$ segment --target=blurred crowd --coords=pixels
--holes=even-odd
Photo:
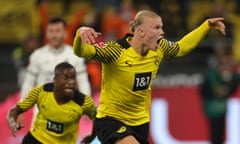
[[[240,49],[240,37],[238,25],[240,20],[239,17],[239,0],[146,0],[91,0],[87,1],[81,0],[64,0],[60,1],[56,0],[31,0],[34,10],[30,10],[32,17],[30,22],[33,28],[27,30],[29,31],[21,34],[25,35],[20,37],[19,43],[23,41],[24,37],[28,37],[30,34],[33,35],[39,39],[40,44],[46,43],[45,32],[48,18],[55,16],[62,16],[68,23],[68,36],[66,40],[67,44],[72,44],[72,40],[74,36],[74,31],[81,25],[87,25],[92,26],[99,31],[103,33],[101,40],[109,40],[122,37],[125,32],[129,31],[128,23],[139,9],[150,9],[160,14],[166,27],[164,27],[165,37],[172,39],[176,39],[179,38],[195,27],[207,17],[214,17],[219,16],[224,17],[227,27],[227,42],[229,43],[233,42],[232,47],[233,45],[234,58],[239,61]],[[220,33],[213,32],[209,34],[209,38],[215,39],[220,37]]]
[[[45,36],[46,28],[48,19],[55,16],[59,16],[63,18],[67,21],[67,34],[66,43],[72,45],[75,30],[82,25],[86,25],[94,27],[98,31],[102,33],[102,34],[98,41],[103,41],[117,39],[123,37],[125,33],[129,31],[129,21],[131,20],[138,10],[145,9],[150,9],[158,13],[162,17],[164,25],[168,25],[164,29],[166,37],[171,40],[175,40],[181,37],[198,25],[205,19],[209,17],[224,17],[227,28],[227,37],[222,37],[219,33],[214,31],[209,33],[205,43],[213,49],[215,43],[222,42],[228,47],[232,48],[232,56],[237,65],[240,63],[240,30],[239,26],[240,20],[240,12],[239,8],[240,4],[240,0],[91,0],[87,1],[83,0],[27,0],[27,2],[22,1],[23,5],[18,10],[22,8],[31,16],[25,15],[18,17],[19,21],[19,28],[21,25],[21,19],[24,20],[27,16],[29,24],[25,24],[26,28],[24,32],[20,32],[15,35],[13,29],[9,32],[11,41],[22,45],[18,47],[13,51],[13,58],[20,75],[22,75],[22,71],[25,71],[20,67],[25,67],[27,64],[27,58],[33,50],[47,43],[47,40]],[[100,83],[100,67],[97,63],[88,63],[88,71],[93,84],[92,86],[94,90],[98,90]],[[0,37],[0,43],[9,42]],[[24,9],[24,3],[27,8]],[[21,84],[21,78],[18,83]],[[213,52],[213,50],[209,50],[209,52]],[[29,11],[26,11],[28,7]]]

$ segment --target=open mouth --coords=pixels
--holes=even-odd
[[[156,44],[154,48],[157,49],[159,46],[160,39],[159,38],[156,42]]]
[[[72,87],[71,87],[64,88],[64,91],[73,91],[75,89]]]
[[[63,89],[74,89],[74,87],[66,87]]]

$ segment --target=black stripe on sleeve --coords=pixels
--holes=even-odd
[[[179,51],[179,46],[178,44],[174,42],[168,41],[166,39],[162,39],[159,43],[159,45],[162,50],[164,54],[164,59],[168,60],[176,56]]]
[[[176,56],[179,51],[179,45],[177,43],[175,46],[170,49],[168,54],[170,58],[172,58]]]
[[[96,54],[94,58],[96,60],[101,62],[105,64],[110,64],[116,62],[121,55],[122,49],[120,45],[114,41],[110,42],[108,42],[106,47],[104,48],[100,48],[96,47]]]

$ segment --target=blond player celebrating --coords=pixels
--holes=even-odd
[[[164,60],[168,60],[172,58],[186,55],[198,45],[211,28],[218,30],[224,35],[225,33],[225,26],[223,22],[224,18],[214,18],[208,19],[198,27],[178,41],[174,42],[168,40],[164,38],[163,23],[161,17],[152,11],[144,10],[137,13],[134,20],[130,22],[130,28],[132,33],[119,40],[111,41],[107,42],[105,46],[101,47],[94,45],[96,37],[100,34],[90,27],[80,27],[77,31],[73,46],[75,54],[86,59],[98,61],[102,63],[102,83],[101,88],[100,101],[95,122],[95,131],[100,141],[105,144],[148,144],[149,124],[150,118],[149,107],[151,96],[151,89],[154,78],[155,79],[160,63]]]

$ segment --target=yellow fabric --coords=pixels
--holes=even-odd
[[[155,77],[160,63],[162,58],[161,51],[158,51],[159,53],[151,51],[144,57],[140,56],[133,48],[124,49],[121,56],[118,61],[113,64],[102,64],[102,80],[100,102],[98,109],[97,117],[99,118],[107,116],[113,117],[119,120],[128,125],[140,125],[144,123],[149,122],[149,110],[146,108],[149,107],[149,101],[151,93],[151,87],[153,80]],[[134,90],[134,86],[139,88],[140,90]],[[147,86],[146,88],[141,88],[141,84],[142,87]]]
[[[74,40],[73,45],[74,49],[74,53],[79,56],[88,58],[88,59],[92,58],[95,54],[96,53],[95,49],[92,45],[84,44],[83,43],[85,42],[81,42],[81,40],[79,36],[79,33],[77,32],[75,37]],[[83,49],[81,49],[81,47],[83,44],[85,48]]]
[[[177,42],[179,45],[180,49],[178,54],[177,55],[177,56],[181,56],[185,55],[194,49],[200,42],[207,33],[209,31],[210,27],[207,20],[204,23],[197,28],[193,30],[193,31],[189,33],[185,36],[179,41]]]
[[[178,42],[172,42],[162,38],[159,43],[159,49],[156,51],[149,51],[146,56],[142,56],[131,47],[125,48],[116,41],[112,41],[105,43],[105,47],[101,48],[93,45],[83,44],[78,34],[76,35],[74,43],[74,50],[75,54],[81,57],[98,61],[102,63],[102,80],[100,98],[100,104],[97,113],[97,118],[100,118],[108,116],[112,117],[130,126],[135,126],[143,124],[150,121],[149,109],[151,102],[151,89],[152,83],[156,76],[160,64],[163,59],[167,60],[177,56],[181,56],[192,50],[201,40],[209,28],[206,22],[205,23],[186,36]],[[129,37],[124,39],[126,44]]]
[[[77,48],[81,49],[81,56],[85,56],[86,49],[96,49],[96,53],[90,54],[87,52],[89,56],[95,55],[92,59],[99,61],[103,63],[102,68],[102,79],[100,99],[100,104],[97,113],[97,117],[100,118],[107,116],[111,116],[128,125],[139,125],[144,123],[149,122],[149,105],[151,90],[152,81],[155,77],[160,63],[164,56],[162,51],[160,48],[157,52],[151,51],[145,56],[140,55],[131,47],[127,49],[122,48],[119,44],[113,41],[113,42],[106,43],[106,48],[100,48],[96,46],[87,47],[78,45],[79,46],[74,45],[75,50]],[[134,90],[134,85],[141,89],[141,85],[146,86],[141,90]]]
[[[47,144],[51,143],[54,144],[75,144],[77,139],[78,133],[78,124],[80,119],[83,114],[87,114],[90,117],[95,106],[93,101],[90,96],[85,96],[84,104],[81,106],[72,100],[64,104],[60,105],[56,102],[55,98],[52,91],[44,91],[43,86],[39,86],[30,91],[28,96],[22,101],[17,104],[22,110],[26,111],[36,103],[38,107],[39,111],[36,118],[34,123],[30,131],[33,136],[42,143]]]

